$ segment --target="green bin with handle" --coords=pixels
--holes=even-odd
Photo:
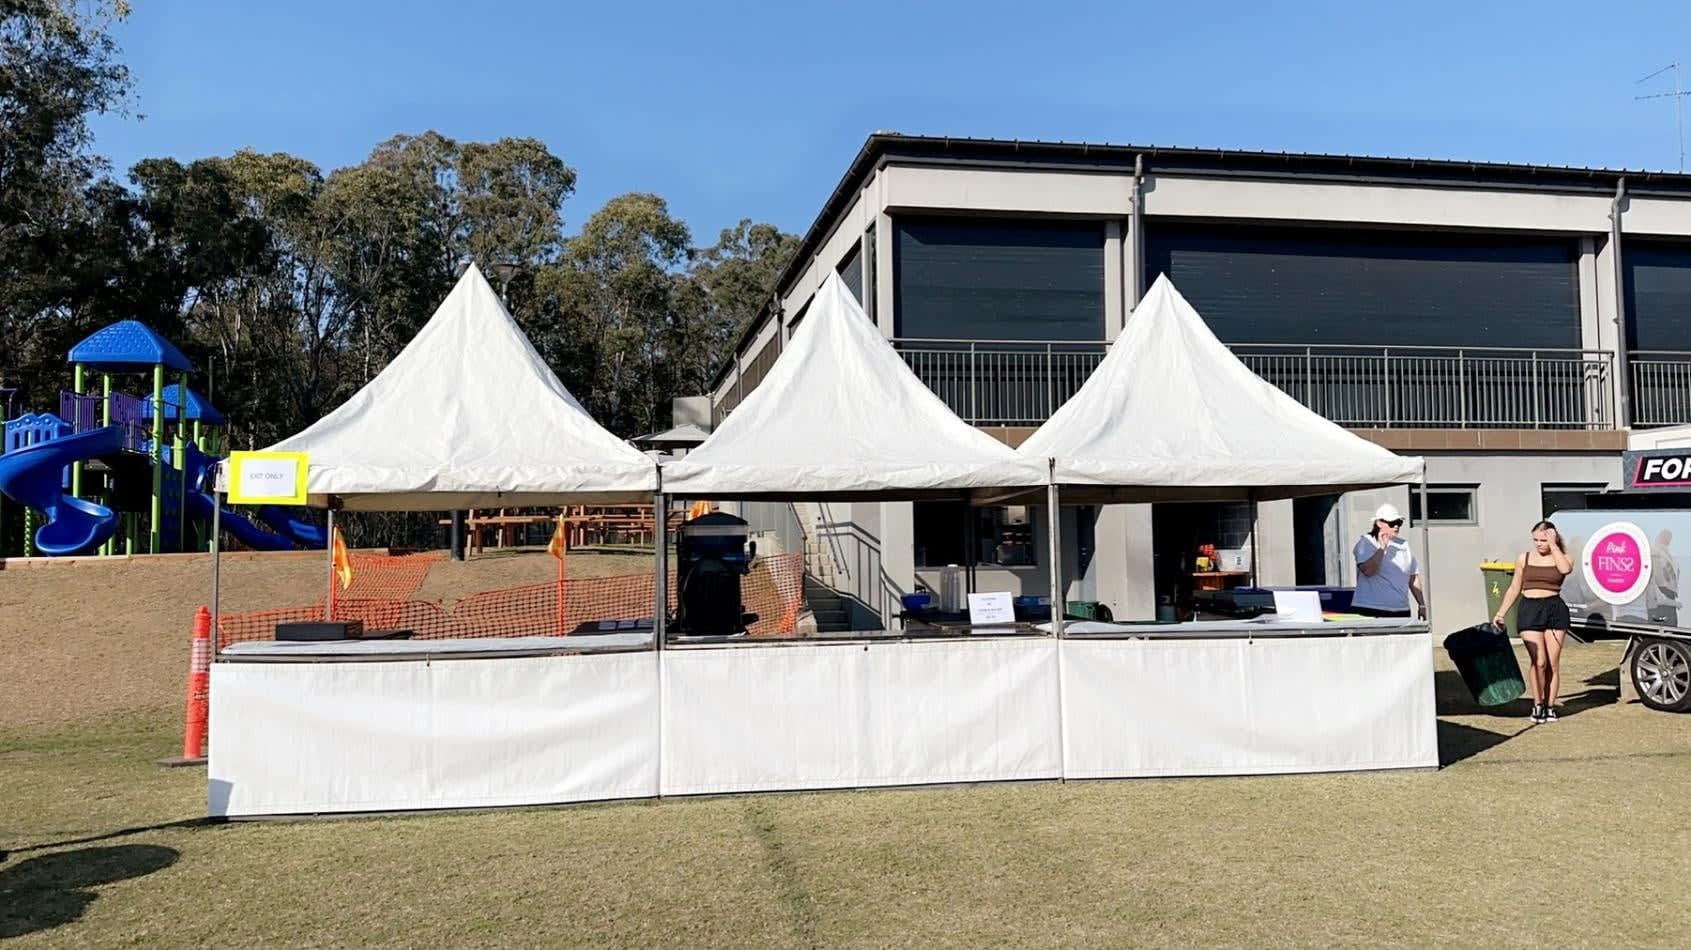
[[[1453,664],[1476,701],[1481,705],[1491,707],[1503,705],[1518,699],[1525,691],[1525,685],[1518,659],[1507,635],[1489,622],[1450,634],[1443,644]]]
[[[1488,561],[1480,565],[1486,594],[1487,612],[1487,620],[1494,618],[1513,580],[1516,564],[1499,561]],[[1519,598],[1505,617],[1505,624],[1508,636],[1515,639],[1519,636],[1517,618],[1519,606]]]

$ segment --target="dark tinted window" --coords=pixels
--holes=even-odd
[[[897,335],[906,339],[1101,340],[1104,335],[1104,233],[1101,224],[919,220],[897,220],[894,269]]]
[[[861,306],[864,302],[862,261],[861,254],[861,243],[853,247],[851,251],[838,267],[841,277],[847,287]]]
[[[1629,240],[1622,245],[1626,303],[1629,316],[1629,346],[1634,349],[1651,350],[1691,350],[1691,245],[1641,242]]]
[[[1364,230],[1254,227],[1152,223],[1147,230],[1146,284],[1165,272],[1225,342],[1375,345],[1488,346],[1531,348],[1576,348],[1581,346],[1575,241],[1426,233],[1409,234]]]

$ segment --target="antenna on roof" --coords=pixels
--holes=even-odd
[[[1635,97],[1635,101],[1669,98],[1674,100],[1676,112],[1679,159],[1679,172],[1684,174],[1685,168],[1684,119],[1683,108],[1685,97],[1691,94],[1681,89],[1681,64],[1678,60],[1638,80],[1635,84],[1641,84],[1657,77],[1671,70],[1674,78],[1674,91]]]

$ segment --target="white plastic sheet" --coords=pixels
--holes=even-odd
[[[668,795],[1041,779],[1061,777],[1055,640],[1046,639],[793,645],[780,647],[668,651],[664,656],[663,794]]]
[[[221,662],[212,666],[209,812],[214,816],[247,816],[543,804],[654,796],[658,790],[658,672],[655,652],[607,655],[385,662],[264,663]]]
[[[1063,709],[1065,729],[1064,770],[1067,778],[1093,778],[1249,774],[1437,767],[1438,757],[1430,635],[1422,633],[1318,639],[1140,640],[1068,640],[1062,644]]]

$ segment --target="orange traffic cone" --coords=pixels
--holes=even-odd
[[[204,764],[206,739],[209,715],[209,671],[211,659],[211,616],[208,608],[202,605],[196,615],[193,632],[185,718],[185,730],[181,758],[163,760],[160,764],[171,765]]]

